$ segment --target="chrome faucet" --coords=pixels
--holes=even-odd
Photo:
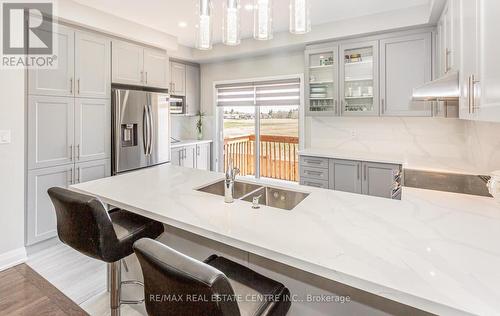
[[[234,185],[235,179],[237,174],[239,174],[240,170],[239,168],[233,167],[233,161],[234,160],[230,159],[225,173],[224,188],[224,199],[225,203],[233,203],[234,201]]]

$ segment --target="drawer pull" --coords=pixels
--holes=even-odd
[[[313,175],[322,176],[323,174],[323,172],[315,171],[305,170],[304,173],[306,174]]]
[[[307,163],[312,164],[321,164],[322,162],[323,161],[315,160],[303,160]]]

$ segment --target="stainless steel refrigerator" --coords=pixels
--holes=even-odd
[[[136,90],[114,89],[112,91],[112,174],[115,175],[124,172],[169,162],[171,157],[170,146],[170,119],[169,98],[168,94]]]

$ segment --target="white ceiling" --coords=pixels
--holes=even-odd
[[[85,5],[158,30],[177,37],[180,44],[190,47],[194,46],[196,30],[197,4],[199,0],[75,0]],[[425,5],[430,5],[431,0],[311,0],[311,15],[313,30],[315,25],[384,12]],[[288,12],[289,0],[274,0],[273,6],[274,14],[273,24],[276,32],[288,30]],[[252,12],[244,9],[245,5],[252,4],[254,0],[241,0],[242,12],[241,16],[242,38],[248,38],[252,36],[253,24],[253,17]],[[223,0],[213,0],[214,8],[214,33],[215,43],[221,42],[222,6]],[[179,26],[179,22],[184,22],[188,25],[183,28]]]

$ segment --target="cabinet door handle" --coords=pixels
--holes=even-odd
[[[73,169],[72,167],[69,171],[68,169],[69,175],[69,180],[68,182],[70,185],[73,184]]]
[[[385,100],[383,97],[381,100],[381,106],[382,114],[385,114],[386,111],[385,106]]]
[[[69,148],[70,154],[70,158],[69,156],[70,161],[73,161],[73,145],[70,145]]]
[[[338,115],[339,111],[338,113],[338,100],[335,100],[334,103],[334,114],[337,115]]]
[[[367,165],[365,165],[364,168],[364,180],[367,181]]]
[[[472,83],[471,85],[472,80],[472,76],[469,76],[468,79],[468,85],[467,90],[468,96],[467,94],[468,100],[468,109],[470,115],[472,112],[472,88],[471,90]]]
[[[357,178],[359,181],[360,177],[360,173],[361,173],[360,171],[361,167],[361,166],[358,162],[357,169]]]
[[[145,75],[145,81],[147,85],[148,82],[148,73],[146,70]]]
[[[80,153],[81,155],[80,150],[80,144],[78,144],[76,148],[76,156],[77,160],[80,160]]]
[[[471,78],[472,88],[471,86],[472,92],[472,113],[475,113],[476,108],[477,110],[476,103],[476,84],[477,84],[481,81],[475,79],[475,75],[472,75]]]
[[[70,78],[70,94],[73,94],[73,78]]]
[[[77,172],[77,176],[76,183],[80,183],[81,181],[80,182],[81,172],[81,168],[77,168],[76,170]]]
[[[200,148],[201,147],[197,146],[197,156],[200,156]]]
[[[448,48],[447,48],[445,52],[445,75],[450,70],[449,63],[449,56],[451,52]]]
[[[80,92],[80,77],[77,81],[77,93],[79,96]]]

